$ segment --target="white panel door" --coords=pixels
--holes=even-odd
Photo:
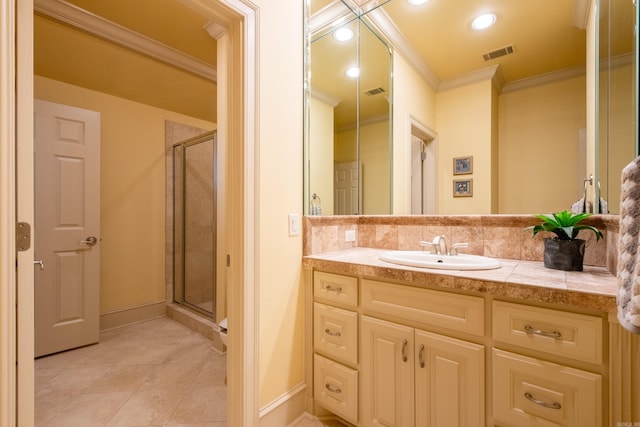
[[[35,357],[99,342],[100,243],[100,114],[97,112],[36,100],[34,104],[35,114],[35,261],[42,264],[35,264]]]
[[[336,163],[334,171],[335,176],[334,185],[334,214],[339,215],[351,215],[358,214],[359,206],[359,193],[358,189],[359,183],[359,172],[357,162],[348,162],[346,163]]]

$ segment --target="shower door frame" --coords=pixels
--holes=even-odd
[[[217,239],[218,235],[217,226],[217,200],[218,192],[216,183],[218,170],[217,163],[217,131],[213,130],[172,145],[173,173],[174,180],[173,191],[173,224],[172,228],[173,234],[173,298],[174,302],[215,321],[217,298]],[[213,282],[212,297],[212,310],[208,311],[185,299],[186,272],[185,263],[186,252],[185,247],[185,234],[186,222],[184,221],[185,215],[186,182],[185,178],[186,148],[213,140],[212,157],[213,167],[213,203],[212,210],[215,219],[212,226],[213,235],[212,250],[212,278]],[[176,149],[182,148],[181,158],[177,160]]]

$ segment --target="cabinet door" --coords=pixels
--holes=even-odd
[[[363,426],[405,427],[414,425],[414,394],[413,383],[414,371],[413,328],[400,325],[365,316],[361,316],[361,400]]]
[[[423,427],[438,427],[443,426],[452,427],[479,426],[484,425],[484,394],[484,346],[424,331],[415,330],[415,348],[416,370],[415,378],[416,426]]]

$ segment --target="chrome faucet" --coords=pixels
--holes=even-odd
[[[446,243],[444,235],[438,235],[434,237],[433,242],[421,241],[419,242],[419,246],[428,247],[432,253],[440,255],[448,255]]]
[[[458,249],[467,247],[470,245],[467,243],[456,243],[452,245],[449,252],[447,248],[445,237],[444,235],[436,235],[432,242],[424,241],[420,241],[418,245],[429,248],[430,252],[440,255],[451,255],[453,256],[458,255]]]

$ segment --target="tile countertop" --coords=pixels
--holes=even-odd
[[[403,266],[382,261],[377,257],[388,250],[367,248],[352,248],[303,256],[303,266],[330,272],[371,277],[377,279],[408,282],[416,286],[429,286],[487,293],[493,295],[562,305],[608,313],[616,313],[617,279],[605,267],[584,266],[583,272],[572,272],[548,269],[543,266],[542,262],[507,259],[500,259],[501,268],[490,270],[463,271],[457,270],[442,270]]]

